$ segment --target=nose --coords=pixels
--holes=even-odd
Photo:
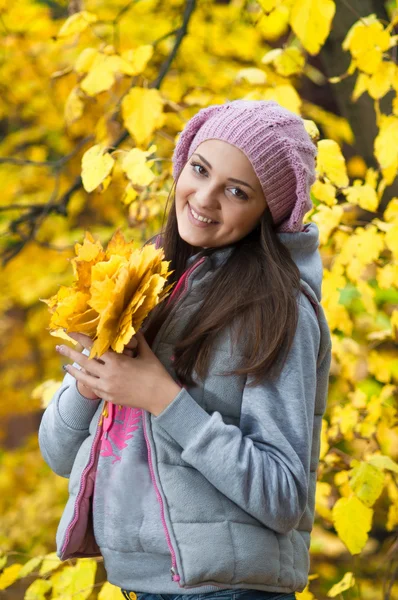
[[[219,210],[221,205],[218,197],[218,193],[216,189],[210,185],[206,186],[202,186],[196,190],[194,196],[195,200],[195,204],[198,210],[201,209],[210,213]]]

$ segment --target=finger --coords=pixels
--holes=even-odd
[[[86,373],[91,376],[95,377],[95,375],[89,371],[88,372],[85,368],[81,367],[80,371],[84,373]]]
[[[102,367],[98,361],[91,359],[87,358],[83,353],[78,352],[71,348],[67,346],[63,345],[57,345],[56,349],[60,354],[69,358],[79,365],[83,367],[88,371],[99,377],[100,373],[101,375]]]
[[[138,346],[138,342],[136,338],[136,333],[125,346],[125,348],[128,348],[133,349],[137,347]]]
[[[91,348],[94,343],[94,341],[88,336],[84,334],[77,332],[67,332],[67,335],[71,337],[73,339],[79,342],[83,347],[87,348]]]
[[[92,389],[99,397],[102,397],[102,392],[98,386],[100,380],[96,377],[91,376],[85,373],[71,365],[67,364],[69,365],[65,365],[65,370],[73,376],[74,376],[76,380],[80,382],[87,387]]]
[[[138,352],[137,348],[131,348],[133,349],[127,348],[123,351],[124,356],[125,355],[134,358],[138,356]]]
[[[139,331],[135,334],[138,343],[137,346],[138,352],[140,356],[148,355],[153,353],[150,347],[145,338],[144,334],[140,331]]]

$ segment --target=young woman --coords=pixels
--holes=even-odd
[[[271,101],[234,101],[200,110],[185,126],[173,153],[174,194],[165,229],[155,240],[163,247],[176,284],[171,295],[154,309],[123,355],[108,350],[98,361],[86,358],[92,341],[84,334],[71,335],[86,348],[82,354],[63,344],[58,351],[75,362],[44,413],[38,435],[43,458],[57,474],[69,478],[69,498],[57,530],[57,555],[62,559],[103,555],[108,581],[120,587],[125,598],[174,600],[178,596],[191,594],[192,599],[292,600],[307,584],[322,417],[325,412],[331,356],[331,336],[320,301],[322,276],[318,228],[314,222],[303,226],[303,217],[311,208],[309,190],[314,180],[315,147],[304,128],[301,118]],[[108,415],[101,419],[104,401],[110,401]]]

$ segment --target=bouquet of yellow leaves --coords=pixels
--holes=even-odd
[[[140,249],[133,249],[133,242],[127,243],[119,227],[112,237],[105,250],[99,242],[86,230],[83,244],[75,244],[76,257],[71,259],[76,280],[71,287],[61,286],[57,293],[48,299],[40,299],[48,305],[52,314],[49,329],[51,334],[71,340],[64,332],[81,332],[95,340],[90,352],[89,358],[98,358],[110,348],[119,353],[123,353],[124,347],[139,329],[149,312],[167,295],[174,284],[166,285],[167,279],[173,271],[168,271],[170,261],[165,261],[163,249],[156,249],[153,244],[148,244]]]

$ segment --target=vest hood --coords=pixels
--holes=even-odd
[[[299,232],[277,232],[277,235],[281,242],[288,248],[292,258],[299,269],[302,278],[309,286],[313,290],[319,302],[321,299],[321,291],[323,272],[323,268],[321,256],[319,250],[319,229],[316,223],[310,222],[305,225],[303,231]],[[229,255],[232,251],[233,245],[229,246],[223,247],[213,253],[211,256],[214,266],[219,266]],[[202,250],[188,259],[186,264],[187,268],[201,256]]]

